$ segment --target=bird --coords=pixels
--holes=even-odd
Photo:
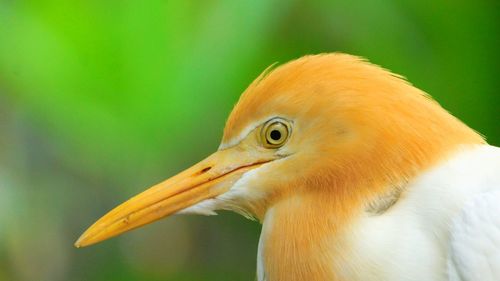
[[[341,53],[324,53],[304,56],[278,66],[273,65],[264,70],[244,91],[227,119],[220,145],[215,153],[182,172],[144,191],[113,209],[88,228],[75,243],[76,247],[88,246],[171,215],[184,214],[214,215],[219,210],[229,210],[260,222],[262,226],[257,252],[256,276],[259,281],[388,280],[408,281],[435,280],[500,280],[500,148],[488,144],[484,137],[444,109],[429,95],[410,84],[405,78],[357,56]]]

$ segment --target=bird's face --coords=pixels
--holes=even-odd
[[[264,73],[253,82],[242,95],[228,119],[219,149],[207,158],[175,176],[141,193],[115,208],[90,227],[75,244],[79,247],[93,244],[172,214],[183,213],[213,214],[218,209],[232,210],[249,217],[263,218],[267,210],[280,201],[289,198],[314,198],[315,202],[325,201],[325,206],[341,207],[349,211],[361,209],[370,199],[386,191],[388,187],[411,176],[418,170],[432,162],[444,151],[443,147],[454,147],[454,140],[468,139],[471,143],[483,141],[419,91],[388,72],[348,55],[325,55],[304,58],[284,65],[268,74]]]

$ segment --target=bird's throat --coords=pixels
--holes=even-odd
[[[311,198],[304,198],[294,197],[279,202],[269,209],[264,219],[259,249],[259,261],[261,269],[259,273],[259,280],[276,281],[330,280],[339,280],[335,275],[334,258],[337,246],[341,243],[340,239],[335,239],[342,230],[342,225],[345,225],[346,214],[340,214],[331,209],[325,209],[321,206],[322,202]]]

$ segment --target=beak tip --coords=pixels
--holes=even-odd
[[[79,248],[83,247],[81,239],[81,237],[74,243],[74,247]]]
[[[74,245],[76,248],[80,248],[85,247],[89,245],[88,241],[85,241],[87,237],[85,234],[82,234],[77,240],[74,244]]]

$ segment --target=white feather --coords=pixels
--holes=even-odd
[[[482,193],[500,189],[500,148],[485,145],[461,151],[451,158],[421,175],[407,187],[407,191],[397,203],[381,216],[365,216],[353,226],[353,234],[349,243],[353,245],[351,263],[345,265],[339,273],[344,280],[385,280],[404,281],[435,280],[441,281],[450,280],[470,281],[475,280],[500,280],[497,275],[494,279],[488,279],[487,263],[498,272],[500,268],[499,254],[500,240],[498,233],[500,214],[499,210],[500,200],[490,198],[487,206],[473,199]],[[449,256],[460,261],[451,265],[459,267],[458,272],[464,270],[475,276],[481,276],[485,278],[454,279],[457,275],[454,267],[448,272]],[[469,215],[481,217],[474,221],[457,225],[457,219],[452,231],[451,226],[455,218],[459,217],[458,221],[464,221],[463,215],[459,216],[461,212]],[[472,236],[462,236],[462,232],[456,229],[468,229],[468,235],[477,235],[474,241]],[[477,264],[471,262],[480,256],[483,260]],[[496,208],[492,207],[491,201],[496,201]],[[493,234],[494,239],[486,237]]]
[[[207,216],[216,215],[218,214],[214,211],[218,209],[218,207],[217,209],[218,204],[217,200],[213,199],[207,199],[205,200],[200,202],[196,204],[181,210],[176,213],[181,215],[188,214],[203,215]]]
[[[476,280],[489,281],[500,280],[500,189],[479,194],[467,202],[462,210],[461,214],[455,218],[451,229],[450,242],[450,254],[448,262],[449,269],[451,273],[450,280],[455,281],[472,281]]]

